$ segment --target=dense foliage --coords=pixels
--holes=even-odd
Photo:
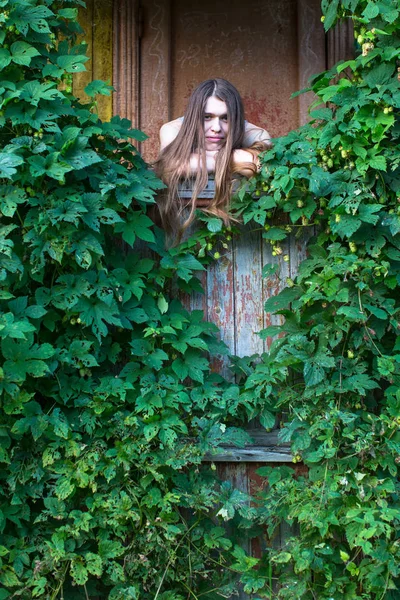
[[[281,253],[280,241],[290,233],[317,229],[308,246],[308,257],[300,266],[298,276],[279,295],[267,301],[265,309],[285,316],[284,326],[267,328],[261,335],[278,337],[244,385],[285,416],[280,439],[291,442],[295,462],[302,461],[310,468],[305,476],[294,477],[293,469],[261,467],[259,474],[268,478],[269,487],[259,492],[257,521],[272,535],[278,524],[284,522],[295,525],[297,534],[288,540],[284,548],[267,552],[255,577],[271,562],[282,584],[279,599],[369,599],[398,598],[400,593],[400,505],[399,501],[400,425],[400,293],[400,155],[398,142],[400,133],[400,7],[396,1],[361,2],[357,0],[322,2],[326,30],[340,17],[353,19],[357,49],[355,58],[313,78],[311,88],[317,96],[310,124],[277,141],[273,149],[264,155],[261,175],[241,192],[235,208],[245,219],[264,226],[264,237],[272,243],[276,255]],[[261,578],[248,585],[262,597],[270,597]],[[285,213],[288,217],[287,225],[276,225]]]
[[[309,255],[283,292],[267,302],[265,310],[285,315],[285,325],[264,330],[261,336],[278,336],[269,354],[239,361],[243,378],[233,385],[210,371],[209,354],[227,352],[199,311],[189,314],[168,292],[172,285],[188,293],[199,286],[194,274],[215,258],[227,232],[218,219],[202,216],[204,226],[182,245],[168,251],[146,212],[160,185],[127,138],[144,139],[118,116],[103,124],[96,115],[95,102],[84,106],[72,95],[71,74],[84,69],[86,47],[77,45],[76,1],[0,0],[0,211],[1,397],[0,432],[0,598],[40,598],[183,599],[228,597],[239,575],[246,591],[260,598],[374,600],[398,597],[400,559],[398,482],[400,405],[399,374],[400,155],[397,144],[400,133],[400,86],[397,68],[400,51],[400,18],[396,0],[323,2],[326,30],[340,18],[354,19],[357,58],[315,77],[311,86],[318,97],[310,124],[280,139],[264,157],[260,175],[243,186],[231,209],[246,222],[255,222],[280,255],[280,240],[299,231],[310,231]],[[250,505],[245,494],[215,480],[213,470],[200,464],[203,456],[224,441],[243,443],[247,436],[238,427],[257,414],[268,429],[280,415],[282,440],[291,442],[294,459],[309,466],[301,477],[290,467],[258,470],[268,480]],[[260,560],[247,556],[235,538],[267,531],[270,537],[283,522],[296,526],[284,549],[268,549]],[[108,85],[95,80],[85,90],[90,97],[111,92]],[[152,252],[131,250],[139,238]]]
[[[1,413],[0,428],[0,598],[89,598],[178,598],[178,590],[225,588],[227,596],[232,585],[228,571],[214,567],[223,559],[218,550],[240,552],[211,519],[221,509],[230,514],[238,508],[247,515],[247,499],[227,485],[215,487],[210,469],[198,470],[203,454],[225,439],[244,436],[219,421],[226,403],[223,385],[216,387],[219,377],[210,373],[208,354],[226,351],[200,313],[188,314],[177,300],[169,301],[166,294],[173,278],[188,292],[197,282],[192,271],[204,268],[195,257],[181,249],[165,252],[162,238],[156,239],[146,208],[161,185],[127,139],[146,137],[117,116],[107,123],[99,121],[94,104],[81,105],[71,92],[71,75],[84,69],[86,47],[76,45],[78,2],[44,2],[33,0],[0,0],[0,64],[0,143],[0,262]],[[86,87],[87,95],[110,94],[109,86],[96,80]],[[138,238],[153,248],[153,259],[130,249]]]

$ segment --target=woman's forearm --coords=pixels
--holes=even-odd
[[[256,174],[258,167],[258,152],[254,151],[249,151],[241,149],[238,149],[233,152],[232,159],[233,167],[235,172],[240,174],[248,178]]]
[[[208,173],[215,173],[215,161],[216,151],[206,152],[206,167]],[[190,157],[190,163],[189,161],[190,169],[191,173],[197,173],[201,166],[201,158],[199,154],[193,153]]]
[[[255,143],[260,142],[268,146],[270,143],[271,138],[268,132],[264,129],[248,122],[245,122],[245,129],[243,141],[244,147],[250,147]]]

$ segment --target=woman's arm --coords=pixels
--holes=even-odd
[[[218,151],[206,151],[206,167],[208,173],[215,173],[215,161]],[[197,153],[193,153],[190,157],[190,167],[191,173],[196,174],[200,167],[200,157]]]
[[[271,138],[268,132],[264,129],[257,126],[246,121],[245,124],[245,130],[243,142],[245,148],[250,147],[256,142],[260,142],[269,145]]]
[[[178,134],[182,124],[182,118],[178,118],[174,120],[164,124],[160,130],[160,152],[174,140]]]
[[[232,159],[234,171],[246,177],[251,177],[258,171],[258,151],[253,151],[251,152],[246,150],[238,149],[233,151]],[[215,173],[215,162],[218,151],[206,151],[206,167],[208,173]],[[194,153],[190,158],[190,169],[193,174],[197,173],[199,166],[199,162],[200,158],[199,155]]]
[[[254,150],[250,151],[241,149],[233,150],[232,158],[234,171],[245,177],[249,178],[256,174],[259,169],[259,165],[258,156],[259,152]]]
[[[246,121],[245,124],[245,129],[243,143],[244,147],[249,147],[258,142],[269,144],[271,139],[270,135],[266,130]],[[160,152],[175,139],[179,132],[182,125],[182,118],[178,118],[163,125],[160,130]]]

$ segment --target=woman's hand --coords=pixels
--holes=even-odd
[[[249,178],[256,174],[259,169],[258,152],[252,151],[252,152],[245,150],[241,149],[237,149],[233,151],[232,159],[233,165],[235,172]]]
[[[218,154],[218,150],[211,151],[206,151],[206,167],[208,173],[215,173],[215,165],[216,155]],[[197,173],[200,167],[200,163],[201,159],[198,153],[193,153],[190,158],[190,169],[192,173]]]

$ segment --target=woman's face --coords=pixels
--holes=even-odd
[[[205,149],[209,151],[220,150],[226,142],[226,139],[229,127],[227,109],[227,104],[215,96],[210,96],[206,103],[204,117]]]

